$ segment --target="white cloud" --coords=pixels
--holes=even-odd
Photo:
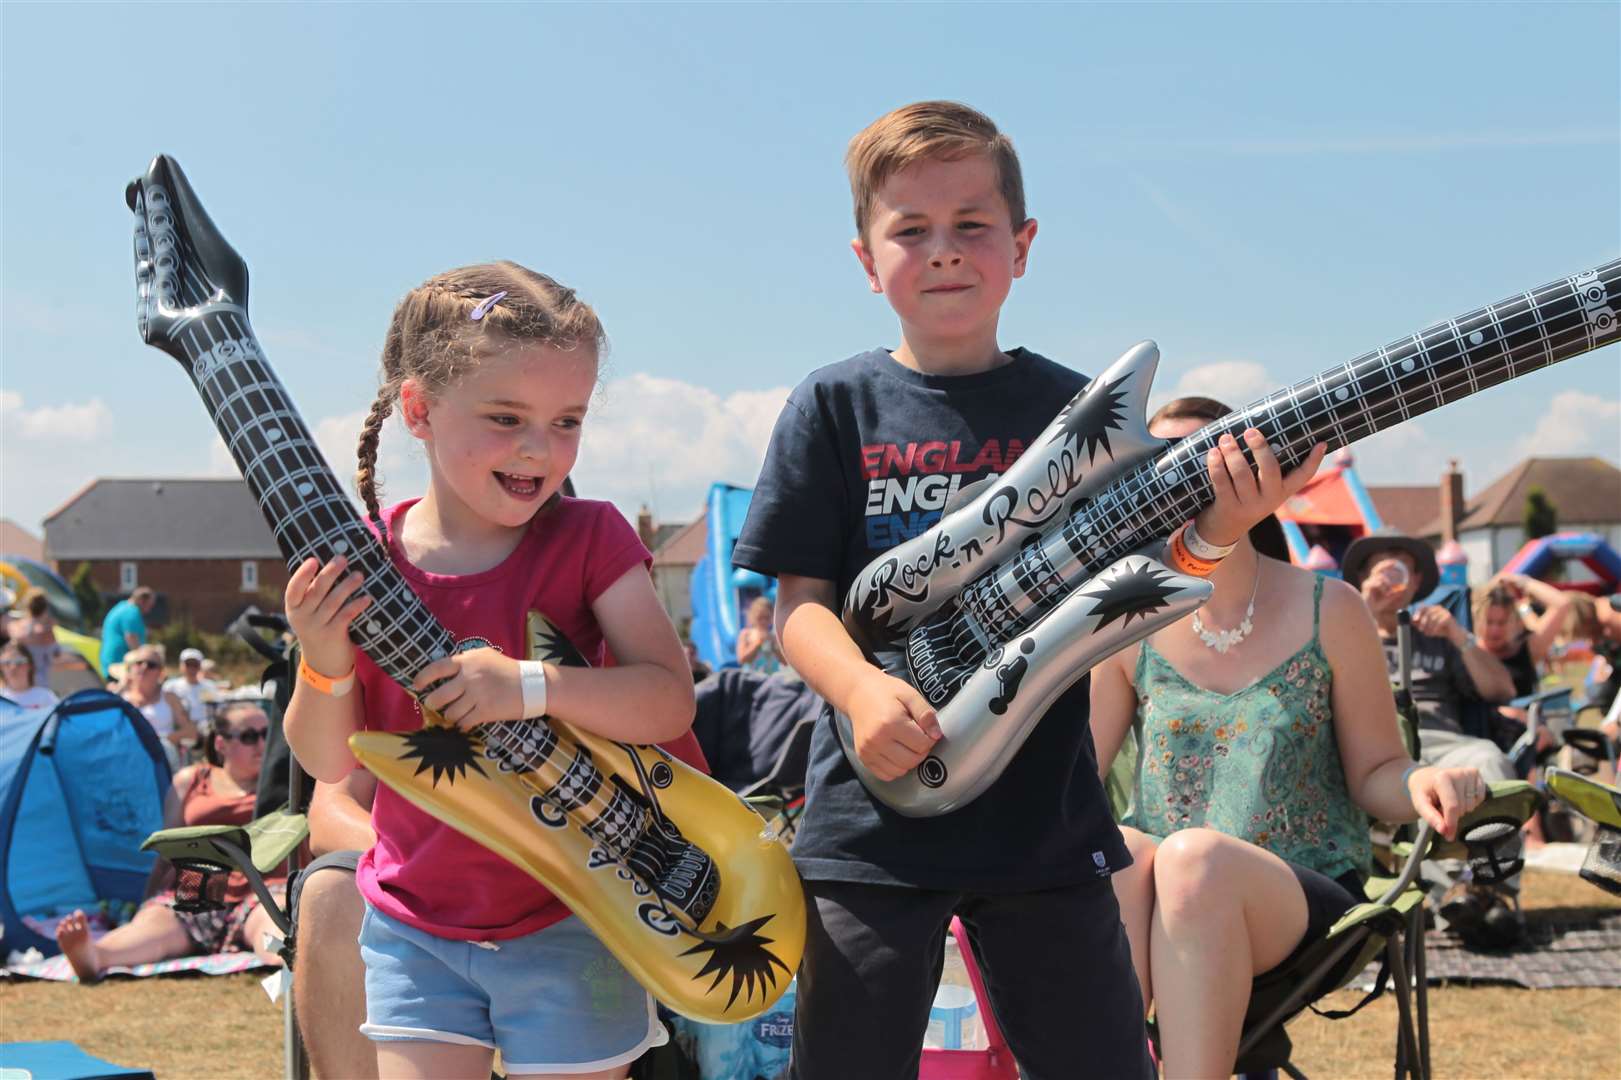
[[[21,393],[11,390],[0,390],[0,511],[27,527],[36,530],[40,519],[95,476],[104,474],[117,455],[108,452],[114,427],[112,410],[97,397],[86,403],[28,407]]]
[[[1435,485],[1451,460],[1465,458],[1459,446],[1439,440],[1422,424],[1415,420],[1410,420],[1375,434],[1351,447],[1358,472],[1363,482],[1379,485]],[[1490,471],[1491,465],[1476,462],[1476,466]]]
[[[111,434],[113,427],[113,412],[98,396],[82,404],[72,403],[27,408],[21,394],[15,391],[0,391],[0,415],[3,419],[3,438],[8,445],[17,439],[32,441],[56,441],[82,443],[94,441]]]
[[[722,481],[753,486],[773,427],[789,391],[787,387],[735,392],[724,396],[706,388],[677,380],[636,374],[605,384],[586,424],[580,459],[573,476],[581,496],[611,500],[631,518],[642,503],[651,505],[661,520],[685,520],[695,515],[711,482]]]
[[[1556,395],[1531,432],[1516,442],[1516,457],[1539,455],[1600,456],[1613,460],[1621,455],[1621,400],[1608,399],[1579,391],[1565,391]]]
[[[1278,388],[1281,383],[1257,362],[1235,360],[1214,362],[1197,366],[1184,372],[1170,391],[1152,393],[1149,409],[1150,414],[1171,399],[1189,396],[1203,396],[1218,400],[1236,409],[1240,409]]]

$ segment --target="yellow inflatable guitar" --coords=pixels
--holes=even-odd
[[[404,798],[523,868],[570,907],[654,996],[680,1013],[709,1022],[736,1022],[763,1013],[782,994],[799,963],[805,933],[804,895],[788,854],[758,815],[726,788],[657,748],[614,742],[548,719],[491,724],[465,734],[426,711],[428,724],[414,733],[357,733],[350,745],[365,766]],[[324,563],[341,554],[363,575],[373,603],[350,630],[355,642],[395,681],[409,690],[414,676],[436,658],[488,644],[480,640],[457,642],[420,601],[356,512],[262,353],[247,317],[247,266],[213,225],[177,164],[162,155],[125,192],[134,213],[138,327],[144,341],[178,359],[192,379],[292,568],[311,555]],[[529,658],[583,664],[576,650],[538,616],[530,616]]]
[[[805,930],[800,882],[784,847],[756,813],[726,788],[657,747],[616,743],[554,719],[484,725],[467,734],[425,709],[429,724],[412,733],[360,732],[349,743],[360,763],[401,796],[516,864],[558,894],[654,995],[683,1014],[711,1022],[730,1022],[754,1016],[776,1000],[797,966]],[[530,613],[527,658],[583,666],[584,660],[543,617]]]

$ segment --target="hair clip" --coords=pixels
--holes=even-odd
[[[471,321],[481,321],[497,303],[509,293],[505,290],[496,293],[481,302],[474,308],[469,317]]]

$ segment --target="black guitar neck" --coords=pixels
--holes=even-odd
[[[1099,568],[1156,537],[1164,537],[1214,499],[1204,461],[1220,436],[1254,427],[1266,437],[1286,470],[1304,460],[1316,443],[1326,443],[1331,451],[1485,389],[1621,339],[1621,259],[1544,286],[1443,322],[1272,394],[1179,440],[1167,453],[1109,486],[1083,513],[1088,520],[1105,525],[1116,542],[1105,542],[1095,561]]]
[[[365,577],[363,589],[374,601],[351,627],[351,638],[393,679],[409,690],[413,677],[432,661],[451,653],[455,640],[414,593],[346,495],[276,375],[265,360],[246,316],[240,309],[214,308],[172,331],[190,361],[183,362],[270,527],[291,570],[312,555],[323,563],[341,554]]]

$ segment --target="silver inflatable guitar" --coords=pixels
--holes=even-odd
[[[1621,263],[1620,259],[1448,320],[1269,396],[1172,444],[1147,434],[1144,408],[1160,353],[1151,341],[1133,347],[1076,396],[1004,476],[961,492],[934,528],[880,555],[858,574],[845,599],[843,624],[873,663],[917,688],[936,709],[943,737],[920,766],[894,781],[879,780],[859,761],[848,716],[836,717],[842,748],[863,783],[879,800],[905,816],[936,816],[965,805],[996,780],[1051,703],[1100,660],[1194,610],[1210,595],[1209,583],[1174,573],[1156,560],[1168,536],[1213,499],[1204,459],[1221,435],[1255,427],[1267,438],[1285,469],[1299,463],[1319,441],[1332,450],[1471,394],[1621,339]]]

